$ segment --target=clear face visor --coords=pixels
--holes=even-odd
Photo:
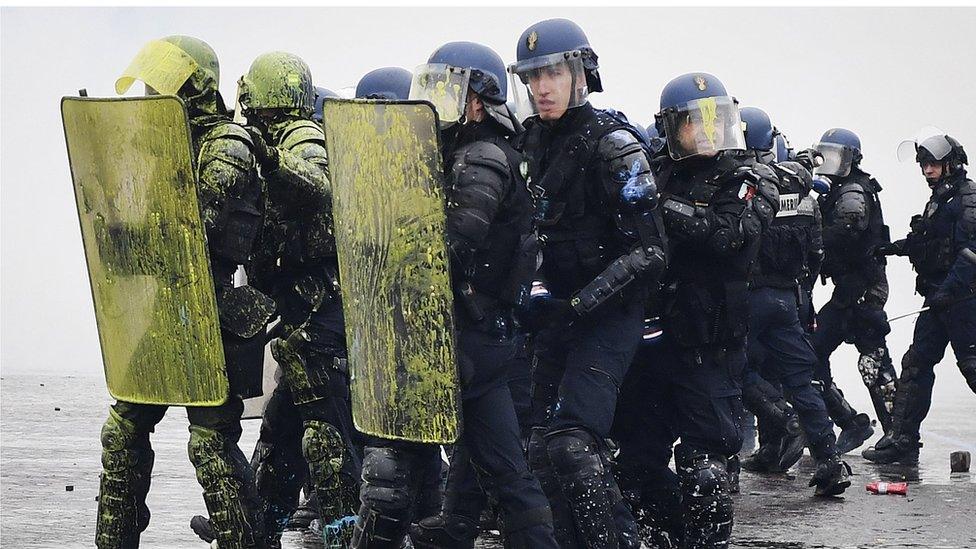
[[[588,94],[581,52],[576,50],[533,58],[513,64],[509,68],[517,115],[521,121],[533,116],[538,116],[545,120],[558,119],[566,110],[586,103]]]
[[[425,64],[417,67],[414,72],[409,93],[409,99],[427,101],[433,104],[441,123],[446,125],[457,123],[465,113],[470,76],[470,72],[464,69],[442,64]]]
[[[675,161],[698,155],[712,156],[723,150],[746,150],[746,145],[738,105],[733,98],[726,96],[718,96],[690,101],[679,107],[670,109],[663,114],[665,133],[670,155]]]
[[[823,156],[823,163],[814,170],[814,175],[829,175],[841,177],[845,177],[849,175],[852,167],[854,154],[850,148],[834,143],[828,143],[820,142],[815,145],[814,149]]]
[[[930,153],[935,160],[940,161],[946,157],[952,150],[952,145],[946,138],[944,132],[937,128],[932,126],[927,126],[918,132],[915,139],[902,141],[897,150],[897,156],[900,161],[916,161],[918,149],[924,149]]]
[[[160,94],[169,95],[176,95],[183,85],[194,73],[199,67],[195,60],[174,44],[160,40],[155,40],[146,44],[138,53],[115,83],[116,92],[120,95],[125,94],[134,82],[139,80]]]

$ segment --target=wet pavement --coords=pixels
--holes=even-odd
[[[959,548],[976,547],[976,529],[973,510],[976,505],[976,474],[949,474],[949,452],[959,449],[976,453],[976,399],[964,385],[937,389],[937,400],[926,422],[920,467],[874,466],[861,459],[858,452],[847,457],[854,470],[853,485],[842,498],[815,499],[807,483],[814,466],[808,455],[788,476],[759,477],[743,472],[741,493],[736,500],[735,547],[799,549],[832,547],[845,548],[894,548],[898,547]],[[9,376],[0,379],[0,546],[21,548],[92,547],[99,468],[99,431],[110,400],[99,377]],[[154,516],[143,538],[143,547],[205,548],[187,527],[191,515],[206,513],[192,467],[186,458],[187,424],[184,410],[172,409],[152,437],[157,459],[148,503]],[[872,495],[864,490],[864,484],[877,479],[910,481],[908,496]],[[286,532],[285,547],[318,547],[317,539],[310,533]],[[257,436],[258,421],[246,421],[241,446],[249,456]],[[496,540],[484,539],[478,547],[500,547]]]

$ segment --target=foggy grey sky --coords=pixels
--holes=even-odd
[[[334,90],[355,84],[363,73],[380,66],[397,65],[411,70],[446,40],[470,40],[486,43],[511,63],[519,33],[536,20],[557,16],[570,18],[582,25],[599,57],[606,92],[590,96],[594,105],[617,107],[641,125],[652,121],[662,86],[676,75],[698,69],[718,75],[741,104],[763,107],[796,147],[807,147],[829,127],[844,126],[860,134],[864,148],[863,167],[881,182],[885,217],[895,239],[904,236],[911,215],[920,211],[929,193],[915,165],[895,160],[896,145],[925,125],[934,124],[958,138],[976,157],[976,73],[972,70],[976,43],[976,9],[799,9],[725,8],[525,9],[508,7],[493,9],[405,8],[189,9],[130,8],[2,9],[2,84],[0,126],[2,237],[2,342],[0,367],[4,373],[53,372],[98,374],[101,360],[60,118],[59,99],[85,86],[92,96],[111,96],[116,77],[146,41],[170,34],[190,34],[210,42],[220,58],[222,95],[233,98],[237,80],[257,54],[273,50],[292,51],[307,60],[317,84]],[[889,315],[910,311],[922,302],[913,292],[914,277],[906,259],[894,258],[888,269],[892,295],[887,308]],[[897,362],[909,344],[913,322],[897,321],[888,343]],[[849,347],[836,359],[847,363],[840,377],[860,385],[853,363],[857,354]],[[940,384],[961,382],[953,364],[940,367]],[[828,288],[817,286],[818,305],[828,296]]]

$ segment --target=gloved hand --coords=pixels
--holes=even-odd
[[[814,149],[810,148],[797,152],[795,156],[795,161],[799,163],[809,170],[812,171],[823,163],[823,155]]]
[[[277,147],[269,146],[261,132],[255,128],[248,126],[246,128],[252,138],[254,146],[253,152],[258,163],[265,171],[273,171],[278,167],[279,159]]]
[[[876,259],[881,260],[888,256],[897,255],[902,255],[902,245],[904,241],[897,241],[891,243],[881,244],[874,247],[872,254]]]

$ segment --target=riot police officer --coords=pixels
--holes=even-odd
[[[812,174],[798,162],[773,162],[774,138],[768,116],[755,107],[745,109],[747,147],[769,163],[779,179],[779,210],[762,238],[758,257],[749,284],[749,310],[748,357],[753,376],[760,374],[782,388],[785,397],[795,411],[812,455],[817,461],[817,470],[810,482],[820,496],[830,496],[842,493],[850,484],[848,467],[838,457],[832,425],[821,395],[811,384],[817,357],[800,322],[802,282],[818,271],[823,255],[820,221],[815,200],[809,195],[812,184]],[[775,417],[782,407],[751,390],[745,390],[745,401],[759,415],[766,409]],[[776,463],[778,469],[784,468],[782,463]]]
[[[504,515],[506,547],[555,547],[548,502],[525,462],[505,367],[514,350],[513,308],[526,294],[536,266],[537,243],[532,225],[533,202],[519,168],[521,157],[509,143],[517,128],[505,106],[507,91],[504,65],[496,53],[481,44],[454,41],[439,48],[414,73],[409,98],[430,101],[436,108],[442,127],[440,134],[447,184],[447,234],[455,301],[456,334],[462,387],[462,433],[452,457],[452,469],[443,509],[439,515],[423,519],[411,534],[416,547],[474,547],[481,505],[458,498],[454,466],[467,467],[469,458],[484,488],[497,499]],[[361,496],[363,502],[353,547],[399,547],[413,513],[400,503],[414,498],[416,480],[423,472],[418,470],[432,447],[423,444],[375,440],[367,445]]]
[[[269,546],[277,546],[284,527],[298,502],[298,495],[305,478],[309,479],[318,500],[327,535],[340,538],[349,536],[352,530],[340,520],[355,514],[360,458],[350,410],[342,304],[338,289],[336,254],[332,233],[331,196],[323,129],[311,120],[316,96],[309,67],[296,55],[276,51],[258,56],[241,80],[240,101],[249,124],[255,128],[256,155],[267,186],[270,200],[262,251],[264,261],[257,280],[276,297],[280,318],[271,350],[284,375],[265,410],[259,441],[252,458],[259,493],[263,501]],[[273,450],[300,442],[304,464]]]
[[[536,270],[538,243],[533,224],[533,199],[520,168],[523,158],[509,143],[520,127],[506,106],[508,84],[502,59],[488,47],[469,42],[452,42],[439,47],[415,73],[410,99],[431,100],[437,107],[442,124],[451,124],[441,131],[443,155],[448,182],[448,240],[452,261],[452,285],[455,290],[459,365],[462,382],[462,433],[452,457],[444,506],[439,516],[422,520],[411,536],[416,547],[473,547],[482,506],[479,499],[460,499],[465,475],[473,468],[482,487],[499,505],[506,547],[555,547],[548,501],[525,461],[517,417],[508,384],[508,366],[515,351],[514,308],[524,301]],[[463,80],[454,93],[440,94],[445,84]]]
[[[873,434],[868,415],[856,413],[833,381],[830,371],[830,355],[844,341],[852,342],[860,353],[858,368],[869,391],[876,412],[883,427],[890,424],[890,408],[894,392],[895,373],[884,337],[891,331],[883,308],[888,296],[888,286],[883,259],[878,260],[871,253],[875,247],[888,242],[887,228],[884,223],[878,194],[881,188],[877,181],[861,169],[861,146],[859,138],[849,130],[837,128],[826,131],[814,149],[823,157],[823,164],[815,169],[815,174],[830,178],[831,190],[818,198],[822,213],[825,256],[821,271],[822,278],[832,278],[835,292],[817,314],[817,329],[811,339],[820,360],[815,378],[821,383],[825,402],[832,419],[842,430],[837,443],[840,452],[845,453],[858,447]]]
[[[776,174],[768,167],[754,161],[746,151],[736,99],[730,97],[721,81],[709,73],[689,73],[671,80],[662,91],[657,126],[667,141],[666,151],[655,157],[655,174],[662,190],[661,200],[671,257],[660,306],[665,325],[658,360],[669,385],[656,391],[668,404],[650,409],[668,412],[664,418],[647,417],[644,422],[671,421],[674,426],[671,443],[679,436],[682,441],[674,450],[680,493],[680,547],[726,547],[730,539],[733,515],[728,458],[740,450],[741,378],[746,361],[745,351],[749,309],[748,276],[759,251],[761,236],[773,220],[779,205]],[[641,447],[640,429],[634,441],[621,440],[621,466],[640,458],[628,446]]]
[[[962,144],[939,130],[908,143],[908,156],[902,146],[900,157],[910,156],[912,151],[932,192],[922,214],[912,217],[910,232],[906,238],[880,248],[880,254],[907,256],[917,273],[916,291],[922,295],[929,310],[922,312],[917,319],[912,343],[904,356],[892,413],[893,427],[874,447],[863,451],[864,458],[879,463],[917,463],[919,451],[919,430],[931,404],[935,365],[941,361],[947,345],[951,345],[960,371],[971,389],[976,393],[976,330],[973,323],[976,318],[976,300],[972,299],[976,284],[976,183],[969,179],[965,168],[968,160]]]
[[[131,65],[139,72],[119,79],[116,90],[123,94],[135,78],[142,80],[150,93],[176,94],[185,101],[190,120],[199,202],[206,233],[220,317],[221,335],[232,394],[224,404],[214,407],[187,407],[190,435],[187,453],[197,472],[206,506],[214,521],[214,536],[224,548],[264,547],[259,501],[254,492],[252,471],[237,444],[242,432],[240,422],[244,407],[242,398],[260,395],[263,330],[275,306],[269,298],[250,286],[235,286],[234,275],[240,264],[249,267],[260,225],[264,196],[255,165],[252,138],[244,128],[230,121],[218,91],[219,71],[217,56],[206,42],[187,36],[170,36],[147,44]],[[150,486],[154,455],[148,436],[167,411],[167,407],[116,401],[101,431],[103,469],[99,491],[96,545],[101,549],[138,547],[140,534],[148,525],[150,514],[145,499]],[[176,81],[179,70],[184,70],[185,80]]]
[[[666,265],[656,206],[657,194],[642,136],[622,116],[593,108],[587,100],[588,93],[603,91],[596,55],[579,25],[564,19],[551,19],[531,25],[519,38],[516,63],[510,66],[519,113],[527,128],[519,140],[527,159],[527,176],[540,191],[539,233],[544,242],[540,274],[551,296],[532,305],[533,322],[545,332],[546,344],[538,344],[533,394],[537,425],[529,441],[529,461],[552,504],[557,538],[563,547],[601,547],[635,546],[633,518],[623,503],[604,454],[620,387],[641,338],[645,286],[656,279]]]

